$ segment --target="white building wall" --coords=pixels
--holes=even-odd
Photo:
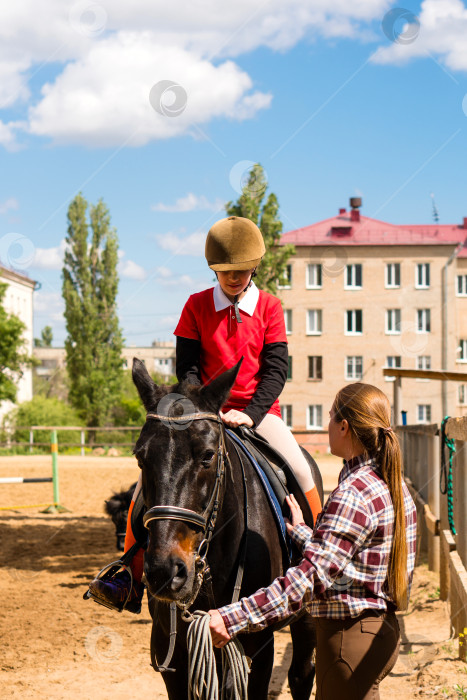
[[[0,267],[0,282],[8,284],[3,304],[6,311],[19,317],[26,327],[23,333],[23,337],[25,341],[24,351],[31,355],[33,347],[33,294],[35,282],[29,278],[19,273]],[[32,370],[27,368],[18,383],[17,400],[17,404],[26,401],[31,400],[33,395],[32,382]],[[0,405],[0,418],[8,412],[14,405],[10,402],[2,402]]]

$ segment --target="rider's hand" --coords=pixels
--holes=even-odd
[[[225,626],[223,619],[218,610],[209,610],[208,613],[210,616],[210,621],[209,626],[212,638],[213,644],[215,647],[220,648],[224,646],[230,640],[230,636]]]
[[[224,413],[220,412],[220,416],[225,424],[230,427],[237,427],[240,425],[245,425],[249,427],[253,427],[254,423],[252,419],[246,414],[244,412],[232,409]]]
[[[286,496],[286,501],[289,506],[291,513],[291,521],[286,518],[284,518],[287,530],[290,535],[296,525],[304,523],[303,515],[300,507],[294,495],[290,494],[289,496]]]

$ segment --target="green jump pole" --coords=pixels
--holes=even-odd
[[[48,507],[43,513],[51,513],[70,512],[65,506],[60,505],[59,490],[58,454],[58,448],[57,431],[52,429],[51,436],[51,445],[52,467],[53,495],[53,504]]]

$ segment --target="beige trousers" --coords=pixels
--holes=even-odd
[[[284,458],[290,465],[303,491],[306,493],[312,489],[315,485],[312,477],[310,467],[291,431],[280,417],[272,414],[268,413],[259,424],[255,427],[255,431],[272,445]]]

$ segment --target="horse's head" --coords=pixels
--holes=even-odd
[[[194,590],[198,549],[206,535],[206,528],[211,519],[214,494],[221,484],[218,475],[223,457],[223,429],[216,416],[225,402],[239,370],[240,363],[201,388],[183,383],[170,387],[155,385],[143,363],[135,358],[133,362],[133,379],[147,412],[147,418],[135,447],[135,454],[142,471],[144,501],[147,509],[145,523],[149,533],[149,542],[145,557],[144,573],[150,594],[165,601],[182,601],[188,599]]]

